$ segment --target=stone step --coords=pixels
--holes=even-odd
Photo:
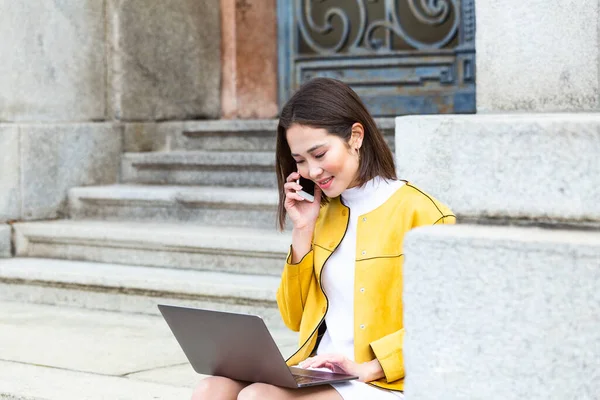
[[[11,256],[11,229],[10,225],[6,224],[0,224],[0,258],[6,258]]]
[[[149,400],[154,399],[175,400],[191,397],[192,387],[178,387],[171,385],[133,380],[125,377],[109,376],[99,374],[75,371],[45,366],[37,364],[27,364],[11,362],[0,360],[0,399],[5,400],[82,400],[130,399]]]
[[[458,393],[454,398],[470,398],[467,382],[480,382],[488,393],[490,381],[500,390],[501,398],[510,398],[515,393],[531,393],[530,388],[538,388],[537,394],[526,398],[593,398],[599,386],[589,380],[590,366],[597,365],[600,355],[600,331],[599,327],[600,305],[600,232],[587,230],[566,230],[514,227],[458,226],[437,226],[416,229],[408,233],[404,242],[404,319],[406,331],[404,346],[405,369],[410,371],[405,385],[424,399],[444,398],[449,393]],[[562,382],[557,387],[551,384],[557,381]]]
[[[124,220],[177,222],[223,226],[235,226],[276,230],[277,190],[265,188],[234,188],[207,186],[187,186],[133,185],[117,185],[73,188],[69,192],[69,208],[71,218],[76,219]]]
[[[204,185],[251,187],[276,187],[276,176],[274,171],[275,157],[274,152],[234,152],[200,151],[175,151],[171,152],[125,153],[122,158],[122,181],[126,183]]]
[[[279,233],[260,229],[208,226],[200,226],[171,223],[121,222],[111,222],[83,220],[64,220],[58,221],[17,223],[13,225],[16,257],[33,257],[113,263],[159,267],[254,274],[280,275],[291,240],[289,233]]]
[[[148,151],[197,150],[234,151],[262,151],[275,152],[277,120],[205,120],[201,121],[176,121],[156,123],[125,123],[125,151],[131,152]],[[383,133],[390,147],[394,150],[394,131],[395,123],[393,118],[379,118],[375,121]]]
[[[492,223],[509,220],[513,222],[600,226],[600,117],[600,113],[565,113],[561,114],[483,114],[463,116],[409,116],[397,118],[396,134],[399,145],[396,155],[397,168],[401,176],[448,204],[462,221],[472,221]]]
[[[159,315],[157,304],[170,304],[259,315],[264,318],[269,327],[280,329],[283,325],[275,300],[279,278],[272,276],[172,269],[35,258],[15,258],[0,260],[0,301],[23,301],[33,303],[132,313]]]

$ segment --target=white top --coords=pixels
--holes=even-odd
[[[350,208],[350,216],[348,228],[342,241],[323,267],[321,278],[323,288],[328,299],[329,306],[325,319],[327,329],[317,349],[317,354],[336,353],[345,355],[349,359],[354,360],[354,298],[355,272],[356,228],[359,217],[374,210],[386,202],[398,189],[404,185],[403,181],[386,180],[377,176],[362,186],[348,189],[341,194],[342,202]],[[401,394],[381,390],[372,386],[364,385],[366,389],[374,390],[372,398],[387,398],[377,396],[378,392],[382,395],[395,395],[400,396]],[[349,388],[354,394],[358,388],[350,389],[349,385],[340,385],[334,384],[334,388],[346,399],[350,399],[347,389],[343,394],[341,388]],[[360,383],[354,381],[354,385]],[[360,324],[360,320],[355,322]]]

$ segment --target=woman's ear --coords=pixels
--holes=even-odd
[[[357,122],[352,125],[351,130],[350,147],[355,150],[359,150],[362,145],[362,144],[364,137],[364,128],[362,124],[358,122]]]

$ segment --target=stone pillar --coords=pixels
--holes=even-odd
[[[409,232],[404,243],[405,368],[407,372],[405,394],[410,400],[431,399],[595,399],[600,390],[596,369],[600,362],[599,297],[600,273],[600,70],[600,0],[529,1],[477,2],[477,115],[417,116],[399,117],[396,121],[396,153],[398,174],[448,204],[458,216],[459,225],[420,228]]]
[[[240,118],[246,119],[273,118],[278,114],[277,95],[277,37],[276,0],[221,0],[222,40],[223,67],[221,99],[222,116],[229,119]]]
[[[537,0],[522,1],[517,0],[476,2],[476,52],[477,74],[476,84],[478,112],[516,111],[536,112],[600,110],[600,14],[598,0],[565,0],[557,1]]]
[[[107,0],[107,6],[109,61],[108,77],[110,96],[110,118],[126,121],[182,120],[204,118],[219,118],[220,104],[219,100],[221,72],[219,0],[165,0],[157,1],[137,0]]]

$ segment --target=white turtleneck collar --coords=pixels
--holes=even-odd
[[[396,180],[386,179],[378,176],[366,182],[364,185],[347,189],[341,194],[342,202],[351,209],[355,211],[354,216],[357,216],[373,210],[387,201],[405,182]]]

